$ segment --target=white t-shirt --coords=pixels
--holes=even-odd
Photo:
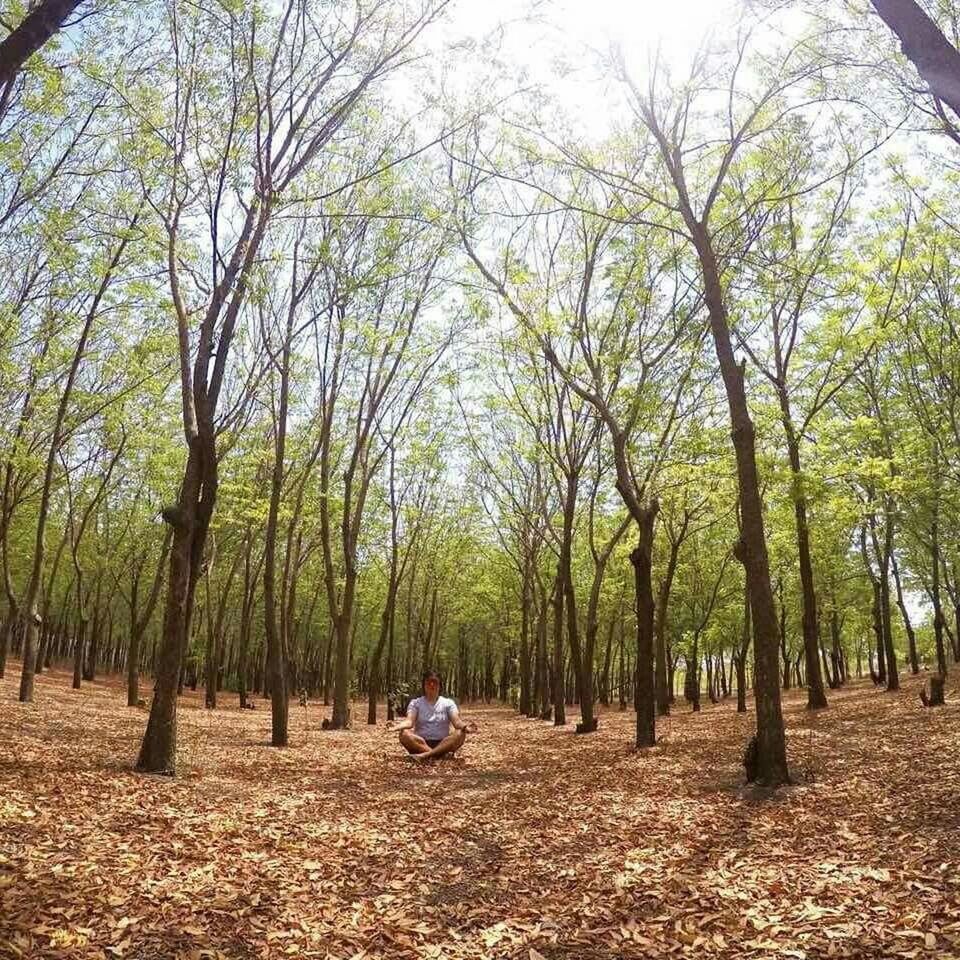
[[[443,740],[450,732],[450,717],[457,713],[457,706],[453,700],[439,695],[432,705],[425,696],[420,696],[411,701],[408,706],[407,716],[415,720],[414,732],[425,740]]]

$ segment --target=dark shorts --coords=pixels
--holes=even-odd
[[[430,749],[434,748],[442,742],[442,739],[428,739],[424,738]],[[413,753],[415,752],[405,745],[405,746],[409,753]]]

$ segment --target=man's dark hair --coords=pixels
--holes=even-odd
[[[423,686],[427,681],[429,679],[436,679],[440,684],[441,680],[439,673],[434,670],[430,669],[425,671],[422,675],[421,685]]]

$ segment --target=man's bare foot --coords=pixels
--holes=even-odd
[[[417,763],[421,763],[430,759],[432,759],[432,753],[420,753],[418,754],[411,754],[410,757],[413,762]]]

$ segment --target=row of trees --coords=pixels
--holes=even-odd
[[[33,4],[0,47],[0,243],[10,268],[0,280],[0,359],[4,397],[0,541],[6,608],[0,645],[0,677],[9,647],[21,657],[20,699],[34,697],[34,675],[59,659],[73,663],[75,687],[101,670],[126,669],[131,706],[144,669],[155,678],[139,768],[175,771],[177,696],[184,683],[204,683],[209,708],[222,688],[270,696],[274,745],[286,744],[290,693],[302,689],[332,702],[330,726],[348,726],[352,699],[362,692],[375,723],[378,700],[430,662],[442,664],[457,695],[514,698],[521,713],[565,724],[568,705],[579,704],[579,732],[596,730],[598,701],[636,707],[638,747],[652,744],[681,680],[688,701],[752,693],[758,718],[750,773],[773,785],[789,779],[779,690],[803,684],[811,709],[828,706],[828,690],[866,672],[893,691],[902,670],[933,666],[941,678],[960,655],[960,530],[956,494],[960,365],[955,327],[956,198],[933,138],[904,160],[894,152],[892,110],[954,133],[944,92],[918,93],[907,72],[885,100],[861,64],[897,65],[879,21],[867,51],[847,20],[750,10],[677,81],[657,62],[642,74],[616,55],[606,63],[623,93],[620,121],[602,142],[579,138],[529,96],[494,100],[496,87],[401,109],[411,83],[431,89],[433,60],[420,60],[448,3],[372,0],[345,11],[311,0],[287,0],[275,9],[243,3]],[[45,35],[23,47],[24,24],[53,12]]]

